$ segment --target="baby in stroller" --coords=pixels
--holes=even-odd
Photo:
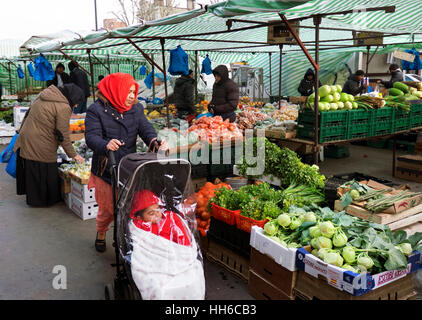
[[[144,189],[136,193],[133,198],[129,224],[129,229],[132,241],[131,268],[132,277],[144,300],[194,300],[205,299],[205,281],[202,263],[198,258],[198,250],[196,242],[185,220],[177,214],[164,208],[159,197],[149,190]]]

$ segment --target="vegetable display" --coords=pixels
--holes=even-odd
[[[262,139],[265,141],[262,141],[265,146],[265,169],[262,175],[271,175],[281,180],[281,187],[286,187],[293,183],[312,187],[318,189],[323,189],[325,179],[324,175],[320,174],[318,166],[315,165],[311,166],[303,163],[295,152],[287,148],[281,148],[276,145],[265,138],[254,138],[244,143],[253,143],[254,156],[256,155],[258,148],[258,139]],[[239,174],[245,176],[248,168],[253,168],[256,164],[252,165],[248,164],[245,157],[243,157],[242,163],[238,165]],[[254,176],[255,179],[260,176]]]
[[[291,207],[288,213],[284,213],[268,222],[264,227],[265,234],[285,247],[296,248],[303,246],[310,245],[313,254],[325,262],[357,273],[365,271],[375,274],[388,270],[405,269],[408,263],[407,259],[415,250],[422,251],[422,233],[418,232],[409,237],[401,230],[393,233],[388,226],[367,222],[355,217],[348,215],[343,211],[336,213],[332,211],[327,207],[321,208],[313,205],[300,208],[295,206]]]
[[[211,143],[215,142],[219,142],[225,140],[229,140],[233,138],[243,138],[243,135],[235,123],[230,123],[228,118],[225,122],[219,115],[214,117],[202,117],[195,121],[195,124],[188,128],[188,132],[195,131],[198,135],[200,141],[207,141]]]

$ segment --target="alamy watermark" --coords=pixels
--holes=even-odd
[[[55,265],[52,271],[53,274],[57,274],[53,279],[52,283],[52,287],[56,290],[66,290],[67,288],[67,270],[65,266],[61,265]]]

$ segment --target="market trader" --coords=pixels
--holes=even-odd
[[[301,81],[298,88],[298,92],[303,96],[310,96],[314,91],[315,79],[315,75],[313,69],[309,68],[306,72],[304,77]],[[319,87],[321,86],[321,82],[319,81]]]
[[[389,68],[389,72],[391,73],[391,79],[388,81],[386,81],[378,80],[377,83],[380,84],[384,85],[385,88],[392,88],[395,82],[399,82],[404,81],[404,77],[403,72],[402,72],[397,64],[391,64]]]
[[[227,66],[223,65],[218,65],[213,71],[215,82],[213,86],[213,90],[212,99],[208,107],[209,112],[216,116],[221,116],[223,120],[230,119],[230,122],[234,122],[236,120],[236,116],[234,112],[238,106],[239,96],[239,89],[237,84],[233,80],[229,79]]]
[[[90,95],[89,83],[88,78],[85,72],[80,69],[77,64],[73,61],[71,61],[68,65],[70,72],[70,82],[75,84],[80,87],[83,91],[85,95],[85,98],[83,102],[79,104],[77,108],[75,108],[74,112],[75,114],[80,113],[85,113],[87,108],[87,99]]]
[[[367,84],[362,84],[363,79],[365,74],[363,70],[357,70],[356,73],[350,76],[344,85],[342,92],[355,96],[362,93],[366,92],[367,88]]]
[[[194,113],[194,88],[195,81],[193,78],[193,71],[189,70],[189,75],[183,75],[176,80],[174,90],[174,94],[175,104],[177,108],[178,114],[178,118],[184,118],[188,115]]]
[[[64,84],[70,83],[70,77],[65,71],[64,73],[65,67],[62,63],[58,63],[55,70],[55,75],[53,79],[48,81],[47,82],[47,87],[50,87],[48,86],[53,85],[60,88],[64,87]]]

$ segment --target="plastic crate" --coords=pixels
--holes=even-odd
[[[346,126],[348,121],[348,111],[331,111],[327,112],[319,112],[319,118],[318,122],[320,128],[326,127],[337,126]],[[315,115],[314,111],[310,109],[307,109],[299,113],[298,120],[298,124],[304,123],[309,124],[314,124],[315,120]]]
[[[392,122],[392,133],[402,131],[409,130],[411,126],[410,118],[407,114],[407,117],[397,118]]]
[[[332,141],[347,140],[347,126],[341,126],[325,127],[321,126],[319,130],[319,143]],[[300,138],[311,139],[313,140],[315,136],[315,127],[312,125],[298,124],[297,137]]]
[[[390,107],[383,107],[385,108],[373,109],[368,111],[369,113],[371,125],[379,121],[387,120],[391,121],[393,116],[393,111],[394,109]]]
[[[265,224],[269,221],[268,219],[262,220],[260,221],[252,219],[242,215],[240,213],[235,216],[236,224],[236,228],[237,228],[248,233],[251,233],[251,228],[256,225],[257,226],[263,228]]]
[[[349,148],[344,146],[338,146],[328,145],[324,150],[324,156],[330,158],[334,158],[338,159],[343,158],[350,156]]]
[[[409,119],[411,114],[410,112],[405,112],[404,110],[398,109],[394,109],[393,112],[393,120]]]
[[[250,234],[239,229],[234,226],[229,225],[212,217],[211,218],[209,229],[207,233],[207,237],[216,242],[245,257],[249,259],[251,250],[250,241]]]
[[[413,142],[406,141],[400,140],[396,140],[396,149],[406,150],[409,153],[414,153],[415,149],[415,143]],[[388,149],[392,150],[394,146],[394,142],[393,140],[389,140],[388,143]]]
[[[378,136],[387,135],[392,133],[393,123],[394,122],[390,119],[391,120],[378,120],[372,123],[370,128],[369,131],[369,136],[372,137]]]
[[[422,104],[420,103],[412,104],[411,102],[411,114],[422,114]]]
[[[356,124],[369,123],[370,121],[370,113],[366,110],[349,110],[348,113],[348,126]]]
[[[370,126],[369,122],[360,122],[358,123],[349,123],[347,134],[347,139],[349,139],[364,138],[368,136],[370,130]]]
[[[417,115],[411,116],[410,121],[410,128],[413,128],[422,127],[422,113],[421,115]]]
[[[213,203],[211,203],[213,217],[216,219],[226,223],[227,224],[233,226],[236,222],[235,218],[240,212],[240,210],[232,211],[221,207]]]
[[[367,146],[375,148],[377,148],[381,149],[386,147],[388,139],[380,139],[375,141],[370,141],[370,140],[366,142]]]

